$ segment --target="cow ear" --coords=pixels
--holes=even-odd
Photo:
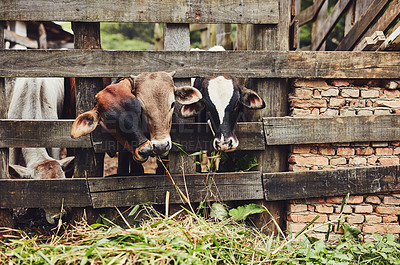
[[[204,107],[204,106],[201,102],[197,102],[192,104],[186,105],[182,105],[180,112],[178,112],[180,117],[183,118],[187,118],[192,117],[199,113]]]
[[[261,109],[265,107],[265,103],[264,101],[257,93],[250,89],[243,87],[242,86],[240,93],[240,100],[242,104],[246,107],[250,109]]]
[[[96,108],[95,108],[90,111],[84,113],[78,116],[75,120],[72,126],[71,131],[71,136],[72,138],[76,138],[90,133],[96,128],[98,123],[100,119],[100,114],[97,110]]]
[[[28,168],[18,165],[9,165],[9,170],[10,178],[13,179],[31,179],[32,177],[32,172]]]
[[[66,170],[69,165],[74,159],[75,157],[73,156],[69,156],[71,157],[66,157],[60,160],[58,160],[58,162],[61,166],[63,170]]]
[[[202,95],[200,91],[197,89],[191,86],[185,86],[181,87],[176,87],[175,90],[175,97],[178,102],[184,105],[192,104],[193,103],[197,102],[202,99]]]

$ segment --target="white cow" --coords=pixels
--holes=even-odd
[[[58,119],[62,112],[64,96],[64,78],[17,78],[7,83],[6,91],[8,98],[9,105],[8,112],[8,119]],[[14,178],[17,174],[19,178],[38,179],[55,179],[66,178],[63,169],[72,161],[74,157],[69,157],[59,160],[60,156],[59,149],[54,148],[54,158],[49,155],[45,148],[23,148],[19,149],[10,149],[10,173]],[[49,223],[54,223],[54,215],[60,212],[60,209],[45,209],[46,214],[46,218]],[[21,153],[25,167],[17,163],[21,160],[20,155]]]

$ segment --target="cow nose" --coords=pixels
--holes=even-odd
[[[152,154],[153,150],[153,146],[151,142],[148,139],[146,142],[135,149],[133,156],[134,160],[140,163],[147,161],[148,157]]]
[[[236,149],[237,145],[236,141],[231,137],[224,141],[219,140],[221,139],[215,138],[213,143],[214,147],[215,150],[224,152],[228,152],[233,151]]]
[[[168,155],[169,151],[170,150],[172,146],[170,141],[165,141],[167,142],[153,142],[154,150],[155,155],[164,156]]]

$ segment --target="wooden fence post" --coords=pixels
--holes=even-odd
[[[95,154],[94,149],[92,148],[85,149],[76,149],[74,175],[78,177],[84,177],[103,176],[104,160],[104,154]],[[103,80],[100,78],[76,78],[75,85],[76,83],[76,111],[77,115],[89,110],[95,106],[96,102],[94,97],[97,92],[103,89]],[[100,23],[96,22],[87,22],[77,23],[73,22],[72,26],[74,33],[74,49],[101,49],[100,36]],[[86,210],[86,218],[89,223],[95,223],[97,216],[96,211],[90,208]],[[79,212],[78,219],[80,214]]]
[[[216,45],[219,45],[223,47],[227,50],[231,50],[233,49],[233,45],[231,37],[231,24],[216,24],[216,31],[215,29],[216,35],[215,33],[216,39]]]
[[[8,179],[9,156],[9,152],[8,148],[0,148],[0,179]],[[0,102],[3,102],[0,105],[0,119],[7,119],[7,104],[4,104],[6,101],[5,78],[0,78]],[[13,227],[12,212],[8,209],[0,209],[0,227]],[[0,49],[5,49],[4,34],[4,22],[0,20]],[[4,234],[0,231],[0,237]]]
[[[190,31],[189,24],[180,24],[164,23],[164,50],[169,51],[190,50]],[[188,157],[183,156],[178,152],[171,152],[169,156],[171,161],[169,167],[171,173],[183,173],[182,167],[184,166],[184,173],[193,173],[197,170],[194,164]],[[184,119],[178,118],[177,113],[180,108],[180,104],[176,104],[174,116],[174,123],[182,123],[189,122],[191,119]],[[190,85],[190,79],[186,78],[178,78],[180,79],[175,78],[174,80],[175,86],[179,87],[180,86]]]
[[[279,23],[276,25],[249,25],[248,30],[248,50],[289,50],[289,30],[291,10],[291,0],[280,0],[279,11]],[[256,90],[265,101],[266,105],[265,109],[254,111],[253,120],[260,120],[264,117],[273,117],[286,116],[288,113],[288,83],[286,80],[268,79],[251,79],[251,88]],[[264,173],[286,171],[287,167],[288,148],[284,146],[267,146],[265,151],[261,152],[257,156],[260,170]],[[260,201],[259,203],[267,207],[281,228],[285,228],[285,201],[272,202]],[[277,229],[268,213],[264,213],[253,216],[252,220],[257,227],[268,233],[272,232],[277,233]]]

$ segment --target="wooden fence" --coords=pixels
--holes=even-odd
[[[77,77],[78,113],[90,109],[94,103],[94,94],[99,88],[99,78],[125,76],[146,71],[176,71],[176,82],[187,83],[190,77],[209,75],[233,74],[239,77],[253,78],[252,87],[262,95],[267,104],[266,109],[256,112],[253,122],[240,123],[238,127],[240,149],[257,151],[260,166],[258,171],[243,173],[224,173],[202,174],[191,171],[174,175],[178,186],[186,184],[190,201],[213,200],[251,200],[272,201],[311,197],[344,195],[348,192],[360,194],[399,190],[399,166],[362,168],[331,171],[299,172],[278,172],[287,170],[287,145],[307,143],[323,143],[341,141],[398,141],[400,137],[399,116],[341,117],[312,119],[283,117],[288,114],[288,79],[296,78],[351,79],[399,79],[400,52],[339,52],[289,51],[290,26],[303,24],[316,19],[321,7],[329,1],[316,0],[312,7],[300,13],[291,20],[296,3],[289,0],[243,1],[202,0],[198,1],[135,1],[69,1],[68,5],[50,0],[31,1],[14,0],[0,2],[0,21],[13,20],[72,21],[75,32],[75,50],[4,50],[0,44],[0,101],[4,102],[4,77],[46,77]],[[72,140],[69,136],[71,120],[46,121],[8,120],[2,119],[0,123],[0,195],[0,208],[23,207],[54,207],[59,205],[78,207],[92,206],[96,208],[132,205],[145,202],[164,203],[165,191],[172,191],[171,203],[181,202],[174,189],[165,176],[116,177],[110,178],[86,178],[90,176],[99,176],[99,170],[93,167],[92,160],[102,158],[98,153],[121,150],[116,141],[100,133]],[[68,147],[79,148],[75,179],[53,180],[7,180],[7,147],[35,147]],[[144,22],[164,22],[164,51],[106,51],[99,49],[99,21]],[[248,51],[201,52],[189,51],[189,23],[230,23],[251,24],[248,37]],[[207,124],[175,123],[172,130],[172,141],[182,142],[184,150],[192,151],[210,148],[211,137]],[[313,50],[323,42],[338,11],[343,12],[352,1],[340,0],[325,22],[320,36],[315,37]],[[0,104],[0,118],[6,118],[4,104]],[[278,214],[280,204],[268,204]],[[172,155],[172,165],[178,161],[177,156]],[[2,28],[0,26],[0,40],[3,40]],[[389,1],[374,1],[378,3]]]

